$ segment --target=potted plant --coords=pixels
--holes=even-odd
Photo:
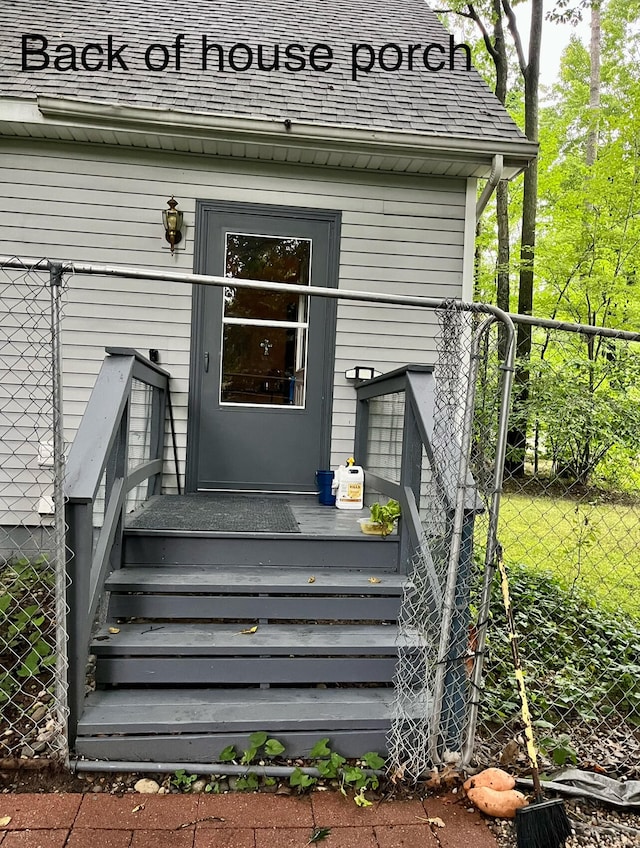
[[[384,537],[389,535],[393,530],[396,523],[401,514],[400,504],[396,500],[392,499],[385,504],[376,502],[370,506],[370,517],[359,520],[362,532],[369,535],[379,535]]]

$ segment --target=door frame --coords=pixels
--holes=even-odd
[[[337,211],[298,207],[228,201],[196,200],[194,251],[194,273],[206,275],[208,222],[212,216],[233,213],[241,213],[258,216],[280,217],[284,219],[305,219],[329,224],[329,254],[327,258],[327,286],[338,289],[341,224],[341,213]],[[200,417],[203,362],[199,354],[203,341],[205,316],[203,308],[205,287],[194,283],[192,291],[191,331],[185,480],[185,491],[190,492],[197,491],[198,463],[200,444],[199,421]],[[337,298],[326,298],[326,320],[324,331],[325,356],[322,383],[322,420],[320,454],[321,460],[319,467],[328,468],[330,460],[335,364],[335,351],[337,308]]]

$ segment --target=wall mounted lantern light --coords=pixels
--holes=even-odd
[[[169,209],[164,210],[162,214],[165,231],[165,238],[169,243],[172,256],[176,246],[182,239],[182,235],[183,213],[176,208],[178,203],[173,196],[167,202]]]

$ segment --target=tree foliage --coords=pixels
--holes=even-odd
[[[543,99],[539,115],[540,122],[533,314],[588,325],[637,331],[640,327],[640,36],[638,0],[605,0],[593,14],[589,0],[561,0],[545,10],[548,16],[567,28],[581,18],[592,20],[591,45],[584,45],[574,34],[563,55],[559,80]],[[537,452],[545,454],[554,470],[586,483],[613,456],[631,462],[639,453],[636,385],[640,362],[632,352],[582,334],[563,341],[542,335],[534,340],[531,354],[521,350],[520,374],[526,375],[526,391],[516,391],[516,428],[526,429],[529,447],[535,438]],[[478,248],[476,291],[479,298],[497,300],[496,282],[501,266],[493,211],[488,210]],[[510,191],[509,213],[512,248],[508,271],[513,283],[530,258],[524,251],[518,261],[517,240],[521,240],[522,194],[517,182]],[[511,311],[526,311],[516,298],[511,285]],[[521,120],[523,98],[512,114]],[[510,78],[518,66],[510,55]],[[513,461],[517,466],[522,452],[514,452]]]

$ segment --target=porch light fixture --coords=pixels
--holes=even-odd
[[[356,366],[353,368],[345,371],[345,378],[349,380],[354,380],[363,381],[372,379],[375,377],[380,376],[381,372],[371,367],[363,366]]]
[[[169,209],[164,210],[162,213],[166,239],[169,243],[172,256],[176,246],[182,239],[182,235],[183,213],[176,208],[178,203],[173,196],[167,202]]]

